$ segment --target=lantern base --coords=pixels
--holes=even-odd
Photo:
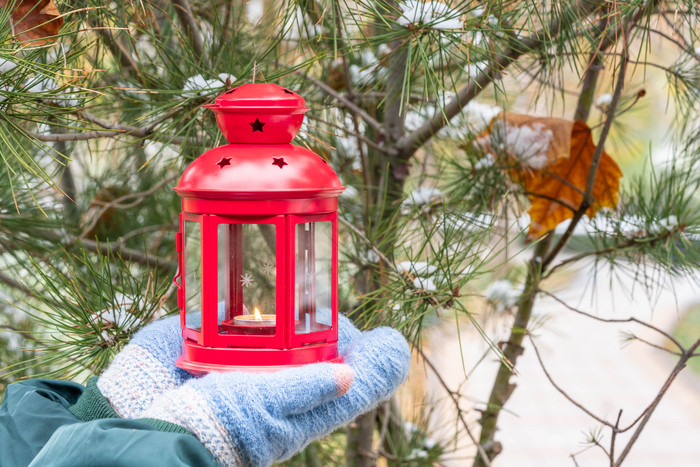
[[[225,372],[236,371],[259,372],[274,372],[289,368],[315,363],[343,363],[343,358],[337,354],[337,342],[312,345],[291,349],[234,348],[217,348],[205,347],[186,339],[183,343],[183,354],[175,361],[176,366],[185,370],[194,376],[201,376],[210,372]]]

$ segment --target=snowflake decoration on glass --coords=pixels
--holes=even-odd
[[[313,283],[315,279],[315,273],[307,272],[306,275],[306,280],[308,284],[313,284]]]
[[[274,264],[268,263],[264,263],[262,269],[262,270],[264,273],[269,275],[274,274],[275,270],[275,268]]]
[[[253,282],[253,278],[252,277],[249,273],[246,273],[241,275],[241,281],[242,286],[247,288],[247,287],[251,286]]]

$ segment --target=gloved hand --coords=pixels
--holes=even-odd
[[[410,361],[410,351],[404,338],[394,330],[382,327],[362,334],[347,318],[339,316],[339,351],[345,360],[344,364],[313,364],[272,373],[212,373],[196,379],[173,365],[180,353],[181,345],[179,321],[169,318],[148,326],[137,334],[98,381],[98,387],[120,415],[129,418],[153,418],[168,421],[183,426],[192,432],[222,465],[265,466],[290,457],[310,442],[345,424],[390,396],[406,377]]]
[[[154,398],[166,391],[180,386],[192,377],[189,373],[175,366],[175,362],[182,352],[182,337],[179,316],[171,316],[150,324],[137,332],[126,347],[116,355],[112,363],[97,381],[97,386],[121,417],[130,419],[143,418],[142,413],[153,404]]]

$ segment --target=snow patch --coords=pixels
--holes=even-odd
[[[461,29],[462,25],[460,18],[460,12],[451,8],[447,5],[441,2],[422,2],[413,0],[409,0],[400,5],[402,11],[397,21],[402,26],[416,25],[429,27],[442,30]]]
[[[512,283],[508,280],[501,280],[490,283],[485,292],[485,297],[488,303],[498,312],[502,312],[511,308],[515,305],[520,294],[520,290],[514,287]]]
[[[600,95],[596,101],[598,106],[605,106],[610,105],[613,99],[612,95],[608,93],[607,93]]]
[[[440,189],[432,187],[419,187],[411,192],[409,196],[401,203],[404,208],[409,208],[413,206],[424,206],[429,204],[434,201],[442,199],[444,195]]]
[[[399,272],[403,272],[411,274],[426,276],[431,275],[437,271],[437,267],[426,262],[422,262],[402,261],[397,264],[396,267]]]
[[[474,164],[473,168],[476,170],[480,170],[493,166],[495,162],[495,158],[493,154],[489,152],[486,156],[480,159]]]
[[[498,149],[503,150],[520,161],[522,165],[535,170],[541,170],[547,166],[549,162],[547,154],[550,144],[553,138],[553,134],[552,130],[547,128],[545,124],[538,122],[527,125],[510,125],[507,121],[497,120],[493,126],[493,134],[495,137],[495,143]]]

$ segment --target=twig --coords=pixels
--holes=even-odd
[[[119,242],[99,242],[87,239],[75,239],[75,243],[82,245],[91,251],[101,254],[104,249],[108,249],[119,253],[121,257],[149,267],[161,269],[163,272],[170,273],[177,269],[178,266],[176,262],[161,259],[152,255],[148,255],[139,250],[128,248],[124,246]]]
[[[82,232],[78,238],[83,239],[89,232],[93,230],[105,212],[111,208],[122,209],[126,209],[134,207],[142,203],[152,194],[163,186],[169,183],[179,176],[177,175],[171,175],[158,183],[146,191],[124,195],[111,201],[106,203],[102,203],[102,208],[93,216],[92,220],[88,225],[84,227]],[[133,199],[135,200],[126,204],[121,204],[122,202]]]
[[[619,425],[623,410],[620,409],[615,423],[615,427],[612,431],[611,435],[610,452],[609,450],[610,467],[614,467],[614,463],[615,445],[618,432]]]
[[[385,152],[388,150],[386,148],[379,145],[375,142],[371,140],[355,130],[355,131],[346,128],[323,119],[322,118],[307,114],[306,118],[324,123],[324,124],[342,131],[348,135],[358,139],[374,149],[381,152]]]
[[[685,366],[688,360],[700,345],[700,338],[692,346],[683,352],[683,356],[679,360],[664,384],[651,404],[645,411],[645,415],[637,427],[632,436],[615,463],[613,467],[619,467],[627,456],[658,405],[672,383]]]
[[[678,340],[668,333],[657,327],[634,317],[614,319],[602,318],[575,308],[570,305],[555,295],[547,291],[540,288],[538,292],[550,297],[571,311],[598,321],[608,323],[625,323],[632,322],[640,325],[659,333],[671,341],[682,352],[685,350]]]
[[[487,454],[482,445],[477,440],[463,416],[463,411],[459,405],[459,400],[455,392],[451,390],[437,369],[424,353],[422,349],[416,349],[424,361],[433,372],[438,379],[439,383],[441,384],[452,400],[457,411],[457,414],[461,421],[469,437],[476,447],[482,457],[482,461],[486,467],[490,467],[491,465]]]
[[[528,334],[528,338],[534,349],[538,362],[546,377],[552,386],[570,402],[589,416],[603,425],[614,428],[614,425],[593,413],[580,403],[574,399],[563,389],[556,383],[546,368],[544,364],[538,349],[531,335]]]
[[[381,124],[356,104],[324,83],[300,71],[300,73],[304,74],[305,79],[309,81],[324,92],[334,98],[346,107],[347,107],[350,112],[360,117],[368,124],[374,128],[378,133],[383,134],[384,130]]]
[[[34,335],[33,337],[31,334],[21,330],[9,325],[0,325],[0,329],[12,332],[19,335],[26,340],[31,341],[35,340],[34,339]]]
[[[365,242],[372,250],[375,253],[390,267],[393,266],[394,263],[378,248],[356,227],[351,223],[343,218],[339,217],[339,222],[348,228]]]
[[[621,61],[614,93],[613,98],[609,106],[605,123],[602,129],[591,163],[588,174],[583,198],[578,209],[574,214],[567,229],[560,239],[552,248],[543,262],[542,269],[546,270],[547,267],[564,247],[573,233],[575,228],[580,220],[593,202],[593,190],[600,162],[603,152],[604,145],[615,117],[615,112],[624,88],[624,82],[628,60],[627,43],[627,29],[623,34],[624,50],[624,54]]]
[[[188,0],[171,0],[174,6],[178,17],[191,41],[191,44],[196,57],[197,61],[201,62],[204,57],[204,48],[202,36]]]

